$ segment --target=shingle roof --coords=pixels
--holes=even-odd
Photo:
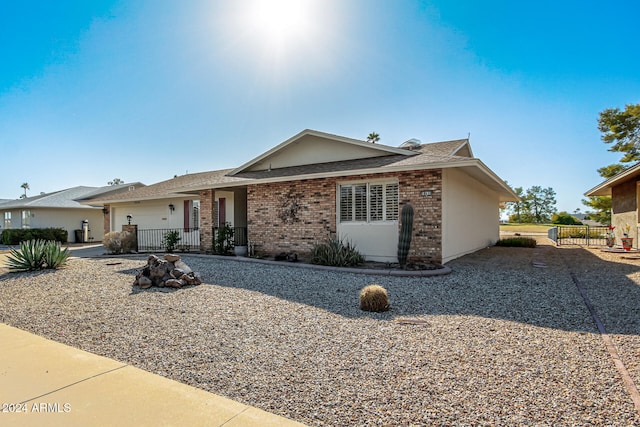
[[[488,170],[478,159],[473,158],[467,138],[420,145],[412,150],[406,149],[409,154],[392,154],[369,158],[303,165],[255,171],[239,172],[237,168],[190,174],[180,176],[128,192],[95,199],[89,203],[103,204],[134,201],[172,198],[182,195],[192,194],[200,190],[248,185],[266,181],[282,181],[329,175],[356,175],[360,171],[368,173],[400,170],[427,169],[431,167],[444,167],[452,165],[481,168],[486,175]],[[232,177],[229,173],[236,173]]]
[[[148,200],[177,197],[176,195],[183,193],[184,189],[211,185],[212,183],[221,184],[233,184],[244,181],[234,177],[226,176],[232,169],[220,170],[182,175],[150,185],[139,188],[129,192],[111,195],[104,197],[95,198],[88,202],[91,204],[103,204],[111,202],[122,202],[136,200]]]
[[[454,140],[423,144],[416,150],[424,154],[427,154],[432,156],[445,157],[456,156],[473,157],[470,148],[468,139],[460,139]]]
[[[144,185],[139,182],[134,184],[125,184],[114,186],[95,187],[81,186],[74,187],[67,189],[25,198],[13,200],[0,204],[0,209],[4,210],[13,209],[55,208],[65,208],[92,209],[92,207],[85,204],[81,204],[80,202],[102,194],[108,194],[122,190],[132,185]]]

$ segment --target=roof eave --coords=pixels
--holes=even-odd
[[[152,196],[139,197],[135,198],[120,199],[104,200],[97,200],[84,201],[80,203],[90,206],[98,207],[102,207],[105,205],[111,205],[121,203],[130,203],[135,202],[155,200],[172,199],[179,197],[191,197],[193,194],[182,192],[177,193],[170,193]]]
[[[614,186],[635,176],[640,175],[640,162],[613,176],[584,193],[585,197],[604,196],[611,196],[612,190]]]
[[[415,170],[423,170],[453,168],[474,167],[478,169],[488,178],[489,182],[494,183],[500,190],[500,202],[518,201],[519,197],[510,187],[483,163],[479,159],[471,158],[462,160],[437,162],[414,165],[405,165],[385,167],[383,168],[376,167],[361,169],[304,174],[284,177],[280,176],[271,178],[248,179],[234,183],[224,183],[193,187],[188,190],[193,192],[210,189],[242,186],[254,184],[258,184],[305,180],[308,179],[331,178],[357,176],[367,174],[378,174],[392,172],[403,172]],[[181,189],[185,191],[188,189]]]

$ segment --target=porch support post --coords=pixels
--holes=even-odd
[[[213,244],[213,230],[215,214],[215,190],[211,189],[207,190],[203,190],[199,191],[200,201],[200,252],[211,252]]]
[[[105,235],[111,232],[111,209],[110,205],[106,204],[103,207],[103,227],[104,233]]]

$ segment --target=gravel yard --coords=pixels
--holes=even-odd
[[[493,247],[446,264],[454,271],[445,276],[419,278],[372,276],[234,261],[186,254],[182,259],[205,278],[204,285],[177,290],[132,288],[135,275],[146,263],[146,256],[71,260],[67,268],[58,271],[15,274],[0,273],[0,322],[20,328],[314,426],[505,425],[640,425],[640,418],[570,273],[576,277],[603,321],[635,383],[640,385],[640,261],[580,248],[542,245],[535,249]],[[358,290],[374,282],[388,289],[392,310],[379,314],[361,312],[358,307]]]

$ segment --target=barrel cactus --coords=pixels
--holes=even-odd
[[[408,203],[403,206],[401,213],[401,227],[399,235],[398,248],[397,254],[399,263],[402,268],[405,268],[410,247],[412,236],[414,214],[414,210],[411,204]]]
[[[388,295],[386,289],[381,286],[374,284],[366,286],[361,290],[360,297],[360,309],[364,311],[377,312],[387,311],[390,305]]]

